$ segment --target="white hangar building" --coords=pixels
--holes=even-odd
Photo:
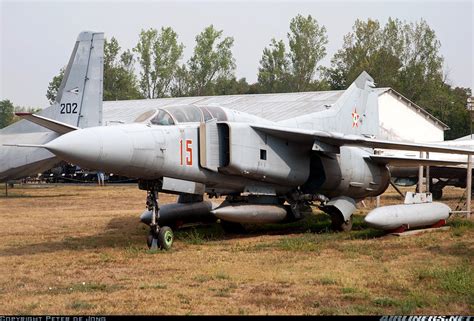
[[[112,125],[118,123],[130,123],[143,113],[152,109],[178,105],[188,105],[205,106],[216,105],[255,115],[273,121],[278,121],[303,115],[327,109],[341,96],[344,91],[321,91],[315,92],[264,94],[213,96],[187,97],[119,101],[103,101],[103,115],[104,125]],[[444,133],[449,127],[445,124],[391,88],[377,88],[379,108],[380,138],[403,141],[432,142],[444,140]]]

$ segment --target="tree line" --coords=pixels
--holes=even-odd
[[[232,51],[234,39],[212,25],[208,26],[196,36],[192,55],[187,61],[183,61],[184,44],[179,42],[178,35],[171,27],[143,30],[139,34],[136,47],[123,50],[115,36],[104,42],[104,100],[119,100],[191,96],[293,92],[344,89],[364,70],[373,76],[378,87],[391,87],[428,111],[452,128],[446,134],[446,139],[457,138],[470,132],[470,118],[465,106],[467,97],[471,95],[471,88],[450,87],[443,72],[443,58],[440,52],[441,44],[434,31],[423,19],[416,22],[408,22],[390,18],[384,26],[377,20],[356,20],[351,31],[344,36],[342,47],[332,56],[329,67],[319,64],[326,55],[326,47],[328,41],[326,28],[310,15],[298,15],[291,20],[285,40],[273,38],[263,50],[259,65],[256,83],[249,84],[245,78],[237,79],[235,72],[236,64]],[[50,82],[46,95],[51,104],[55,98],[64,73],[63,69]]]
[[[20,120],[21,118],[15,115],[15,113],[25,112],[30,113],[37,113],[42,109],[38,108],[21,106],[15,106],[9,99],[5,99],[0,101],[0,129]]]

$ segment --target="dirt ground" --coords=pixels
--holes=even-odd
[[[363,217],[375,203],[368,199],[355,216],[353,232],[347,233],[334,233],[329,230],[330,220],[316,209],[304,220],[287,225],[247,226],[249,233],[242,235],[226,235],[218,224],[186,228],[176,231],[176,242],[170,252],[150,252],[145,245],[147,227],[140,223],[138,218],[144,208],[145,193],[134,186],[28,186],[11,188],[8,199],[0,193],[0,314],[311,314],[474,314],[474,272],[473,267],[474,221],[451,217],[449,230],[407,237],[393,237],[364,226]],[[444,200],[454,209],[464,190],[447,187]],[[402,202],[392,190],[382,196],[382,204]],[[162,203],[175,201],[175,196],[161,195]]]

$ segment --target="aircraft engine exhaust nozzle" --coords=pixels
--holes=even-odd
[[[212,211],[213,214],[220,219],[227,221],[239,223],[275,223],[280,222],[286,219],[288,215],[287,211],[284,206],[271,204],[243,204],[231,205],[227,204],[217,208]]]
[[[371,227],[378,229],[389,231],[396,231],[401,228],[403,229],[420,227],[439,226],[439,222],[441,221],[445,222],[449,217],[451,213],[451,209],[446,204],[435,202],[431,203],[407,204],[386,206],[377,208],[368,213],[364,220]]]
[[[211,213],[212,209],[216,207],[211,201],[203,201],[202,202],[182,203],[173,203],[160,206],[158,224],[162,226],[169,225],[180,225],[188,223],[198,223],[213,222],[218,219]],[[141,222],[148,225],[151,223],[153,212],[148,210],[145,210],[140,217]]]

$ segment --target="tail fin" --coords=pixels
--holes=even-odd
[[[51,106],[42,110],[36,115],[23,114],[23,119],[0,130],[0,181],[24,177],[41,172],[54,166],[59,160],[51,153],[43,148],[36,148],[19,150],[13,147],[3,146],[10,144],[26,143],[32,146],[40,147],[64,133],[82,127],[98,126],[102,124],[103,59],[104,38],[103,33],[87,32],[82,32],[78,37],[64,75],[55,103]]]
[[[103,83],[103,64],[104,34],[86,31],[79,34],[72,53],[56,98],[56,101],[54,105],[44,110],[40,115],[74,126],[84,128],[84,127],[99,126],[102,124],[102,105]]]
[[[374,89],[375,85],[372,77],[364,71],[359,76],[349,87],[343,94],[329,109],[311,114],[302,116],[284,121],[282,124],[293,127],[337,132],[345,134],[353,134],[371,137],[377,137],[379,132],[378,95]]]

